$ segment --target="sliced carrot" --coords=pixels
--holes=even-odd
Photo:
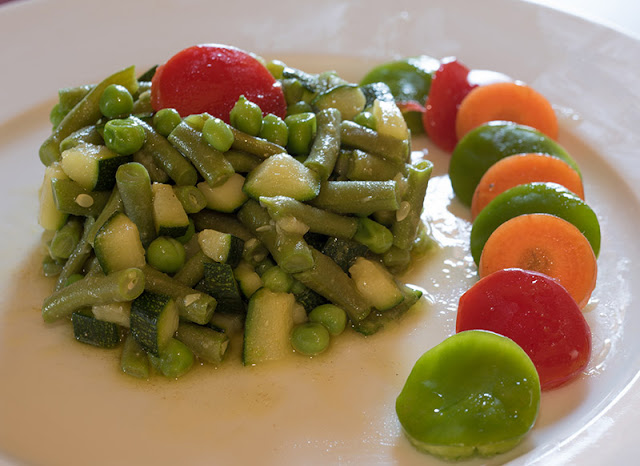
[[[544,96],[528,86],[518,82],[499,82],[473,88],[462,101],[459,107],[456,119],[456,135],[459,140],[468,132],[479,125],[492,121],[501,120],[510,121],[529,126],[537,129],[552,139],[557,139],[558,133],[558,123],[556,115],[550,103]]]
[[[596,258],[588,241],[577,227],[563,219],[549,214],[526,214],[511,219],[504,223],[493,232],[486,243],[481,256],[478,268],[480,277],[486,276],[496,271],[508,268],[519,268],[539,272],[556,279],[567,290],[576,301],[581,309],[586,305],[595,287],[597,274]]]
[[[509,156],[499,160],[486,171],[476,188],[472,199],[471,210],[473,220],[478,214],[494,197],[512,187],[533,182],[553,182],[561,185],[568,189],[584,200],[584,190],[581,177],[573,168],[561,159],[546,154],[534,153],[526,153]]]

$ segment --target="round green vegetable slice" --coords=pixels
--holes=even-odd
[[[542,153],[557,157],[565,161],[580,173],[578,166],[568,153],[556,142],[535,129],[511,122],[499,121],[493,121],[478,127],[466,134],[457,144],[452,154],[449,169],[449,174],[454,192],[463,204],[470,206],[475,189],[483,175],[494,163],[507,156],[522,153]]]
[[[448,460],[466,458],[474,455],[489,456],[505,452],[517,445],[533,426],[538,414],[540,399],[540,381],[534,365],[525,352],[513,341],[495,333],[479,330],[469,330],[450,337],[421,356],[416,363],[396,401],[396,411],[404,432],[415,447]]]
[[[599,252],[601,239],[600,226],[596,214],[583,200],[563,186],[555,183],[536,182],[517,186],[506,191],[495,197],[478,215],[474,221],[470,237],[470,247],[474,261],[478,264],[485,244],[493,231],[506,221],[520,215],[535,213],[545,213],[558,216],[568,221],[577,227],[589,241],[597,258]]]

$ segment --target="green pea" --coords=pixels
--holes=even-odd
[[[210,118],[204,122],[202,130],[202,137],[211,147],[221,152],[227,152],[231,147],[234,141],[234,135],[229,125],[219,118]]]
[[[134,120],[128,119],[115,119],[107,122],[104,127],[103,136],[106,146],[110,149],[122,155],[130,155],[140,150],[144,143],[146,138],[146,133],[143,127],[137,124]]]
[[[283,77],[283,73],[286,66],[282,61],[278,60],[272,60],[266,63],[266,67],[275,79],[280,79]]]
[[[275,292],[289,292],[293,284],[293,277],[288,273],[278,266],[274,266],[265,271],[261,277],[265,287]]]
[[[108,118],[116,118],[128,115],[130,114],[133,108],[133,98],[129,91],[124,86],[116,84],[111,84],[104,89],[99,101],[99,107],[102,114]]]
[[[322,324],[329,331],[330,335],[335,336],[339,335],[346,329],[347,317],[346,312],[341,308],[332,304],[324,304],[314,308],[308,315],[310,322]]]
[[[323,352],[328,348],[330,341],[330,334],[326,327],[319,323],[309,322],[295,326],[291,335],[291,343],[294,349],[298,352],[308,356],[314,356]]]
[[[259,135],[262,138],[268,141],[281,146],[286,146],[288,139],[288,128],[285,122],[279,117],[273,114],[267,114],[263,119],[263,123]]]
[[[176,109],[170,108],[164,108],[155,113],[153,117],[153,124],[158,133],[166,137],[170,134],[173,130],[182,120],[181,116]]]
[[[288,116],[284,120],[288,128],[289,134],[287,146],[288,152],[294,155],[307,155],[309,151],[316,133],[317,127],[316,117],[314,113],[310,112],[306,112]]]
[[[262,111],[258,105],[246,99],[244,95],[241,95],[231,111],[229,116],[231,125],[241,131],[253,136],[257,136],[259,134],[262,124]]]
[[[185,262],[186,253],[183,244],[174,238],[166,237],[160,237],[153,240],[147,249],[147,262],[153,267],[162,272],[170,274],[174,273],[181,269]]]

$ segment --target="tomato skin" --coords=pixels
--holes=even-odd
[[[254,57],[248,53],[236,48],[218,44],[204,44],[189,47],[179,52],[158,68],[152,80],[151,95],[151,103],[155,112],[163,108],[174,108],[183,116],[207,112],[229,123],[229,113],[240,96],[244,95],[247,99],[259,105],[264,114],[272,113],[282,118],[286,117],[286,102],[280,85],[263,65]]]
[[[457,142],[455,125],[458,107],[465,96],[477,85],[469,83],[468,78],[470,70],[454,58],[449,58],[442,61],[441,65],[434,74],[429,93],[425,105],[426,110],[423,115],[423,124],[425,131],[431,140],[440,148],[448,152],[452,152]]]
[[[513,268],[496,272],[481,279],[460,297],[456,326],[456,332],[474,329],[489,330],[512,339],[529,355],[539,373],[542,390],[558,387],[576,376],[587,366],[591,353],[591,331],[577,303],[561,285],[544,274]]]

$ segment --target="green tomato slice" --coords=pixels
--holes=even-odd
[[[516,446],[534,425],[539,410],[540,396],[540,381],[534,365],[526,353],[512,340],[491,332],[480,330],[469,330],[450,337],[421,356],[416,363],[396,401],[396,411],[404,432],[415,447],[448,460],[455,460],[475,455],[490,456],[504,452]]]
[[[452,154],[449,169],[449,174],[454,192],[463,204],[470,206],[475,189],[483,175],[494,163],[507,156],[522,153],[542,153],[557,157],[563,160],[580,173],[578,166],[565,149],[542,133],[532,128],[511,122],[499,121],[493,121],[478,127],[466,134],[457,144]]]
[[[478,264],[485,244],[495,229],[508,220],[520,215],[536,213],[545,213],[560,217],[576,226],[584,235],[590,243],[597,258],[599,253],[601,238],[600,226],[595,212],[580,198],[566,188],[556,183],[534,182],[513,187],[497,196],[480,212],[474,221],[470,237],[470,247],[474,262]]]

